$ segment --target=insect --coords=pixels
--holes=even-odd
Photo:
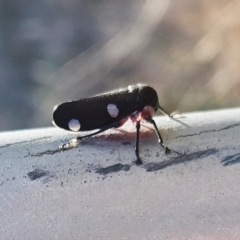
[[[136,164],[143,164],[139,156],[139,135],[141,122],[147,122],[153,125],[154,128],[157,135],[159,144],[165,149],[165,153],[169,153],[170,149],[164,144],[160,133],[153,118],[155,112],[159,110],[166,115],[172,118],[172,116],[167,113],[160,107],[156,91],[150,86],[142,84],[138,84],[136,85],[130,85],[126,88],[115,90],[88,98],[82,99],[76,101],[66,102],[54,107],[53,116],[53,124],[58,127],[75,132],[84,131],[97,130],[96,132],[76,138],[79,141],[93,136],[112,128],[117,128],[121,126],[129,119],[133,122],[136,127],[136,144],[135,146]],[[62,148],[66,147],[67,144],[63,144]]]

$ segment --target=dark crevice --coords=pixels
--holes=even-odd
[[[176,139],[179,138],[183,138],[187,137],[196,136],[200,135],[204,133],[214,132],[218,132],[229,129],[236,127],[239,127],[240,125],[240,124],[232,124],[234,125],[230,125],[226,127],[216,130],[217,129],[202,131],[198,133],[186,135],[182,135],[175,137]]]
[[[54,154],[66,151],[71,149],[73,148],[58,148],[54,150],[46,150],[46,151],[34,154],[29,154],[24,157],[27,157],[29,156],[34,157],[40,157],[44,155],[54,155]]]
[[[47,137],[43,137],[30,140],[26,140],[24,141],[11,143],[0,146],[0,148],[4,148],[9,147],[15,145],[29,143],[41,140],[50,138],[50,136],[45,136]]]

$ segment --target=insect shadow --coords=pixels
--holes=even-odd
[[[146,172],[154,172],[165,169],[165,168],[182,163],[199,159],[200,158],[204,158],[214,154],[218,152],[219,151],[214,148],[206,150],[191,153],[182,155],[175,157],[173,157],[169,160],[164,161],[160,162],[153,162],[147,163],[142,166],[142,168],[146,170]],[[106,167],[99,167],[95,169],[95,173],[97,173],[101,175],[105,175],[122,171],[129,171],[130,169],[134,164],[122,164],[118,163],[118,164],[111,165]]]
[[[240,163],[240,153],[236,153],[238,154],[228,155],[230,156],[225,156],[221,161],[222,164],[223,162],[223,166],[226,166],[235,164]]]
[[[212,155],[218,152],[219,151],[214,148],[206,150],[191,153],[182,155],[175,157],[171,158],[170,160],[159,162],[151,162],[144,165],[143,168],[148,172],[153,172],[161,170],[171,166],[174,165],[190,161],[196,160],[200,158],[204,158],[208,156]]]
[[[123,164],[119,163],[117,164],[111,165],[107,167],[100,167],[95,169],[95,173],[97,173],[101,175],[106,175],[112,173],[116,173],[122,171],[129,171],[131,167],[133,164],[129,165],[131,164]]]

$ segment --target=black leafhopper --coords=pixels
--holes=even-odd
[[[63,103],[55,107],[53,113],[53,124],[58,127],[75,132],[84,131],[97,130],[96,132],[76,138],[79,140],[90,137],[105,131],[111,128],[117,128],[121,126],[129,119],[136,125],[136,143],[135,152],[137,160],[136,163],[141,164],[142,162],[139,156],[139,134],[141,122],[147,122],[152,124],[157,134],[159,144],[164,148],[166,153],[170,152],[169,148],[164,144],[162,138],[154,120],[152,119],[155,112],[159,110],[167,116],[172,117],[161,108],[158,101],[158,97],[156,92],[152,87],[142,84],[135,85],[131,85],[126,88],[115,90],[80,100]],[[62,148],[66,147],[69,144],[63,144]]]

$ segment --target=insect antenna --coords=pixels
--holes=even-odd
[[[158,103],[158,110],[166,116],[167,116],[173,120],[173,121],[177,122],[182,125],[186,127],[190,127],[190,126],[174,118],[173,119],[174,115],[178,115],[181,114],[177,111],[175,111],[170,114],[168,114]]]
[[[171,113],[173,114],[168,114],[159,104],[158,106],[158,110],[165,115],[171,118],[173,118],[173,115],[176,115],[174,114],[178,112],[175,112]]]

